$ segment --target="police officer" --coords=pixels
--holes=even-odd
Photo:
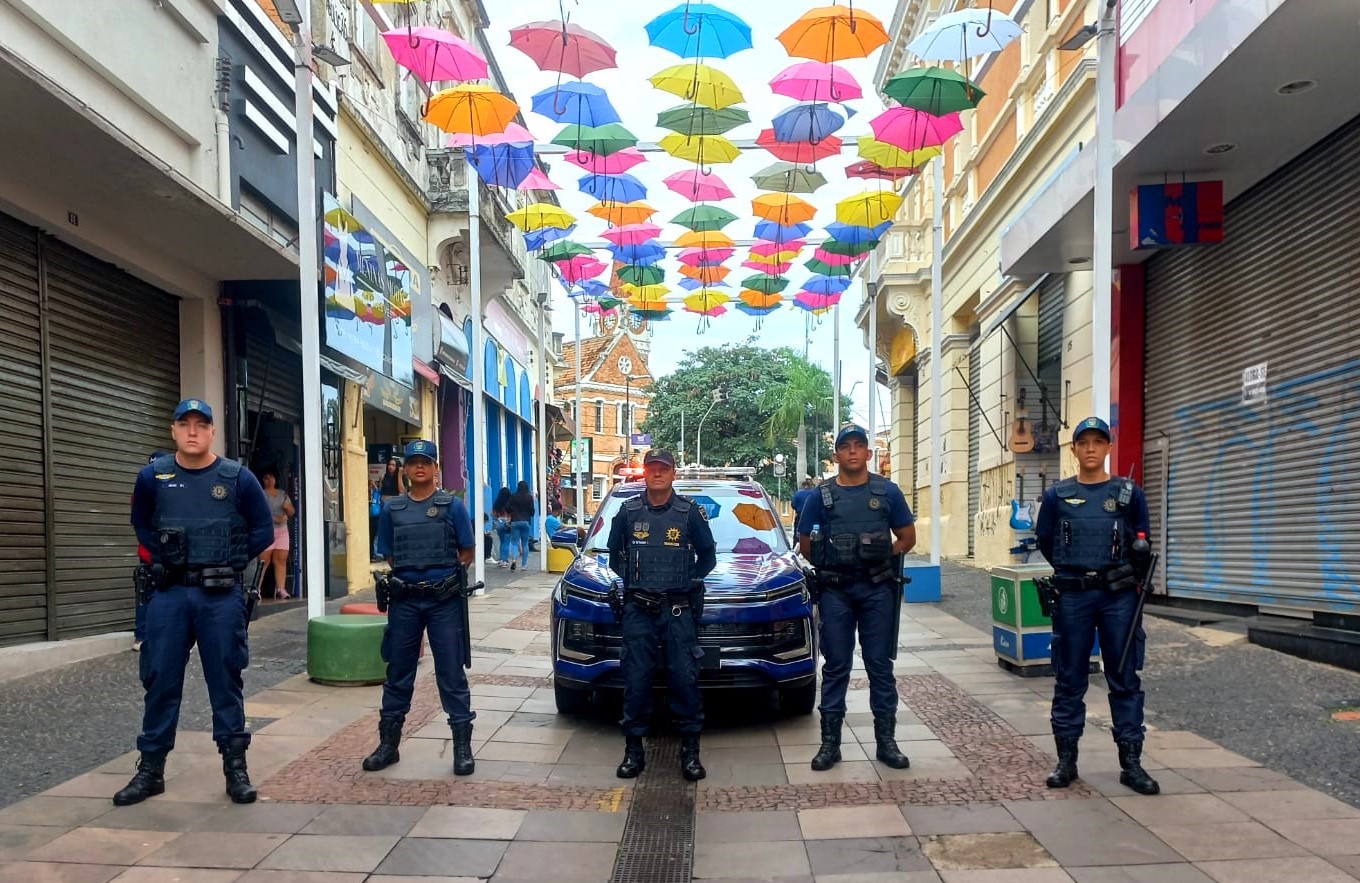
[[[1079,473],[1045,490],[1036,527],[1038,549],[1054,568],[1054,586],[1059,594],[1053,613],[1052,663],[1056,674],[1051,719],[1059,762],[1045,782],[1051,788],[1066,788],[1077,776],[1078,743],[1085,724],[1084,696],[1088,687],[1089,661],[1095,636],[1099,634],[1121,771],[1120,782],[1141,794],[1158,794],[1159,786],[1141,766],[1144,697],[1138,672],[1142,668],[1144,641],[1141,623],[1136,622],[1137,590],[1150,562],[1148,506],[1142,490],[1130,479],[1111,477],[1104,467],[1112,444],[1107,422],[1091,416],[1074,427],[1072,452],[1078,462]],[[1131,630],[1135,630],[1133,652],[1122,671],[1117,662]]]
[[[403,725],[411,704],[423,632],[428,632],[439,694],[453,734],[454,775],[471,775],[475,768],[471,744],[473,713],[464,665],[470,665],[470,637],[467,631],[467,567],[473,563],[477,544],[469,514],[461,501],[436,486],[438,455],[436,443],[420,439],[406,445],[404,471],[410,490],[386,501],[380,514],[376,540],[377,553],[391,564],[393,581],[382,650],[388,664],[379,723],[380,744],[361,764],[366,771],[377,771],[397,762]]]
[[[681,771],[685,780],[698,781],[706,775],[700,760],[700,736],[703,718],[698,682],[700,650],[696,628],[703,609],[703,579],[716,565],[715,545],[705,508],[674,492],[675,462],[672,452],[652,449],[644,458],[645,493],[626,501],[611,523],[608,544],[611,568],[623,578],[622,639],[621,659],[624,688],[622,728],[626,742],[625,757],[616,772],[619,778],[636,778],[645,768],[644,740],[652,710],[652,683],[660,652],[665,654],[670,712],[682,736]]]
[[[897,695],[893,664],[901,599],[901,557],[915,546],[914,518],[899,487],[869,470],[872,454],[865,429],[853,424],[841,428],[834,441],[838,475],[821,483],[805,502],[798,519],[801,553],[814,565],[820,594],[821,643],[824,659],[821,699],[821,744],[811,763],[812,770],[827,771],[841,760],[840,743],[857,631],[868,677],[878,760],[896,770],[911,765],[895,741]]]
[[[250,740],[245,724],[242,671],[248,664],[246,601],[240,575],[247,564],[273,543],[273,527],[267,499],[256,477],[240,464],[217,457],[211,449],[215,433],[212,408],[200,399],[186,399],[174,409],[171,430],[177,453],[160,456],[139,471],[132,496],[131,521],[139,541],[150,553],[153,578],[145,613],[145,637],[138,666],[145,691],[143,727],[136,744],[141,754],[134,777],[112,800],[119,806],[135,804],[164,792],[165,759],[174,746],[186,667],[192,646],[197,643],[213,713],[213,737],[222,756],[227,793],[235,803],[253,803],[257,794],[249,779],[245,757]]]

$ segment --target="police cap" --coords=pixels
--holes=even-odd
[[[207,403],[199,399],[190,398],[182,401],[178,404],[173,413],[173,421],[183,420],[189,413],[196,413],[200,415],[209,423],[213,423],[213,411]]]
[[[1108,441],[1112,440],[1111,430],[1108,423],[1098,417],[1091,416],[1081,421],[1074,428],[1071,442],[1075,443],[1082,434],[1087,431],[1093,430],[1101,434]]]
[[[835,439],[835,447],[839,448],[845,443],[852,439],[857,437],[867,445],[868,443],[868,436],[866,430],[862,427],[856,424],[848,424],[840,429]]]
[[[407,461],[414,457],[421,457],[426,458],[433,462],[438,462],[438,451],[437,446],[433,441],[425,440],[418,440],[408,443],[405,447],[404,452],[404,456]]]
[[[644,458],[643,463],[644,467],[651,464],[656,463],[672,468],[676,466],[674,455],[670,451],[662,449],[653,449],[648,451]]]

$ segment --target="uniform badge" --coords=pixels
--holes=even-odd
[[[676,527],[672,527],[667,530],[666,536],[667,540],[674,541],[678,541],[680,537],[680,530]]]
[[[167,481],[173,479],[177,473],[170,472],[172,473],[157,473],[155,477],[160,481]]]
[[[228,495],[228,491],[225,485],[221,484],[215,484],[211,490],[211,495],[213,499],[220,501],[226,499]]]
[[[868,503],[870,509],[876,510],[880,508],[881,504],[880,500],[876,497],[871,497]]]
[[[1078,506],[1084,503],[1086,501],[1081,498],[1065,498],[1064,501],[1068,504],[1074,506]]]
[[[710,516],[707,508],[703,506],[699,506],[698,511],[701,518],[706,522],[710,521]]]
[[[635,539],[643,540],[648,539],[650,535],[649,531],[643,530],[634,530],[633,535]]]
[[[1115,512],[1117,509],[1117,501],[1113,498],[1106,498],[1103,503],[1103,507],[1106,512]]]
[[[426,511],[427,517],[434,518],[439,514],[439,509],[435,506],[430,506]]]

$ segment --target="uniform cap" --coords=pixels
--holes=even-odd
[[[1108,423],[1097,417],[1092,416],[1085,419],[1080,422],[1075,426],[1071,440],[1075,443],[1082,433],[1089,430],[1095,430],[1105,437],[1107,441],[1112,440],[1111,430]]]
[[[178,404],[173,413],[173,420],[178,421],[191,413],[198,413],[209,423],[213,423],[213,411],[207,403],[201,400],[192,398],[183,400]]]
[[[428,459],[433,462],[438,462],[438,450],[435,442],[427,440],[417,440],[409,443],[405,446],[404,453],[405,460],[409,460],[414,457],[423,457]]]
[[[648,451],[643,460],[644,466],[654,463],[660,463],[673,469],[676,465],[674,456],[670,451],[662,449],[654,449]]]
[[[856,424],[848,424],[840,429],[835,439],[835,447],[838,448],[850,439],[857,437],[864,441],[867,446],[868,442],[868,436],[866,430],[862,427]]]

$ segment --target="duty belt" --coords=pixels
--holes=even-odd
[[[1061,592],[1079,592],[1100,589],[1105,589],[1108,585],[1108,577],[1101,572],[1089,571],[1082,575],[1054,575],[1053,580],[1054,586]]]
[[[656,594],[637,590],[630,590],[627,594],[627,599],[641,610],[648,613],[657,614],[668,608],[672,616],[679,616],[690,607],[689,592],[663,593]]]
[[[461,597],[462,593],[455,588],[456,582],[451,577],[447,579],[416,582],[412,581],[401,581],[395,597],[406,598],[416,598],[441,600],[450,597]]]
[[[235,588],[240,574],[232,567],[225,565],[203,565],[205,566],[181,570],[166,570],[163,583],[157,587],[163,590],[175,586],[202,587],[211,591],[227,591]]]

